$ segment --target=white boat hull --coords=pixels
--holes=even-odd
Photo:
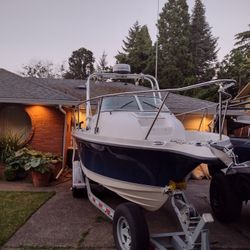
[[[90,179],[98,183],[108,189],[114,192],[125,199],[135,203],[139,205],[145,209],[151,211],[155,211],[159,209],[167,200],[169,196],[165,191],[164,193],[164,188],[160,187],[145,185],[132,183],[119,180],[100,175],[88,169],[82,164],[81,165],[82,169],[85,175]]]

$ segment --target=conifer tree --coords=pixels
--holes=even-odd
[[[146,25],[140,26],[138,22],[136,22],[132,28],[130,28],[128,37],[126,37],[126,41],[123,40],[124,45],[123,48],[124,52],[119,52],[116,58],[119,63],[126,63],[130,64],[132,72],[139,73],[153,73],[152,70],[153,70],[151,66],[151,59],[153,52],[152,42]]]
[[[131,66],[132,71],[138,73],[149,73],[150,69],[148,64],[153,52],[152,49],[152,42],[146,25],[143,25],[136,35],[134,44],[133,48],[132,46],[128,55],[128,61]]]
[[[246,56],[250,57],[250,23],[248,26],[249,29],[247,31],[241,32],[235,35],[235,39],[238,40],[235,44],[237,47],[237,49],[241,50],[245,55],[246,53]]]
[[[191,21],[191,48],[194,67],[194,72],[197,82],[211,80],[215,73],[215,64],[217,56],[217,52],[216,48],[217,44],[217,38],[212,36],[211,28],[206,21],[205,12],[205,8],[201,0],[196,0],[192,14]]]
[[[164,6],[161,13],[158,21],[159,35],[158,39],[159,49],[159,60],[158,64],[159,70],[159,82],[161,87],[174,87],[188,85],[192,83],[194,79],[192,73],[192,60],[190,48],[190,23],[189,25],[190,17],[188,11],[188,6],[185,0],[169,0]]]
[[[115,57],[117,61],[117,63],[129,63],[128,60],[128,55],[132,47],[133,49],[135,42],[135,40],[136,36],[139,31],[141,27],[138,21],[136,21],[134,25],[130,28],[128,32],[128,37],[127,35],[124,41],[123,39],[123,44],[122,48],[124,52],[119,52],[118,50],[118,54]]]
[[[230,53],[224,57],[223,61],[218,65],[218,77],[221,78],[231,78],[236,80],[238,84],[234,91],[235,91],[234,95],[235,94],[240,90],[248,83],[250,82],[250,30],[236,34],[235,37],[236,41],[235,45],[236,47],[232,49]]]
[[[241,50],[237,49],[233,49],[229,54],[225,56],[223,60],[220,64],[219,66],[218,77],[221,78],[231,78],[237,81],[238,85],[237,84],[236,92],[237,92],[243,88],[249,81],[250,83],[250,58],[246,56],[246,54]]]

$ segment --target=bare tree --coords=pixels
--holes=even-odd
[[[107,57],[107,53],[106,55],[105,51],[103,51],[102,55],[99,60],[96,67],[97,67],[97,71],[110,71],[110,68],[112,67],[108,67]]]
[[[28,77],[45,78],[63,78],[61,77],[65,74],[66,70],[65,62],[59,65],[56,65],[52,62],[48,60],[44,60],[38,59],[40,60],[34,59],[27,63],[29,64],[23,66],[23,70],[20,72],[19,73],[24,76]]]

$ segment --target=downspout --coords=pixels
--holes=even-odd
[[[64,123],[63,138],[63,146],[62,161],[62,167],[58,173],[56,177],[56,179],[58,179],[62,173],[65,168],[65,153],[66,137],[66,131],[67,125],[66,116],[66,112],[62,107],[62,105],[57,106],[59,107],[59,109],[64,116]]]

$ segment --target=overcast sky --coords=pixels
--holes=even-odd
[[[157,0],[42,0],[0,0],[0,67],[15,72],[22,70],[22,65],[29,64],[31,60],[49,60],[56,64],[60,64],[71,56],[72,51],[84,47],[94,52],[94,56],[98,61],[104,49],[108,55],[108,61],[112,66],[115,62],[114,57],[121,48],[123,40],[128,33],[128,29],[138,20],[140,24],[147,24],[153,42],[156,38]],[[235,34],[247,30],[250,23],[250,0],[203,0],[206,10],[207,21],[212,28],[212,32],[214,36],[219,37],[218,46],[220,49],[218,56],[220,61],[233,47]],[[190,13],[194,4],[194,0],[187,0]],[[167,0],[159,0],[160,6],[160,11]]]

